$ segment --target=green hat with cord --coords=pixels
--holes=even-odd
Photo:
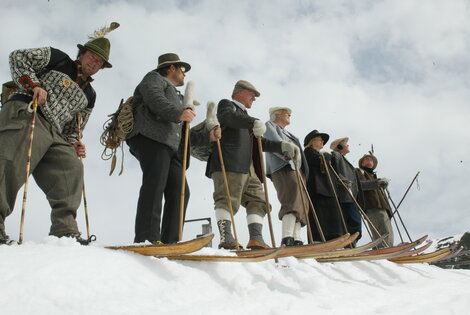
[[[110,48],[110,42],[107,38],[101,37],[93,39],[92,39],[83,45],[79,44],[77,46],[82,53],[85,49],[91,51],[103,59],[104,63],[103,67],[110,68],[113,66],[107,61],[109,60]]]
[[[89,36],[89,41],[83,45],[79,44],[77,46],[82,53],[85,50],[89,50],[91,51],[103,59],[104,62],[103,67],[110,68],[113,66],[108,62],[109,58],[110,50],[110,42],[107,38],[103,37],[110,32],[118,28],[120,24],[116,22],[112,22],[109,26],[104,26],[96,30],[95,30],[93,34]]]

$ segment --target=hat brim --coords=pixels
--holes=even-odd
[[[304,141],[304,146],[307,146],[310,141],[315,138],[317,137],[321,137],[323,140],[323,145],[327,145],[326,144],[329,140],[330,136],[328,134],[324,133],[314,133],[316,134],[308,135]]]
[[[269,114],[271,115],[276,112],[281,110],[285,110],[290,114],[292,114],[292,110],[290,108],[286,107],[273,107],[269,109]]]
[[[185,72],[189,72],[191,68],[191,65],[185,62],[181,61],[167,61],[158,65],[156,69],[157,70],[167,67],[173,64],[174,65],[183,65],[185,68]]]
[[[343,142],[347,142],[346,143],[349,141],[349,137],[345,137],[337,139],[330,144],[330,148],[333,150],[336,150],[337,146]]]
[[[96,54],[102,59],[104,63],[103,62],[103,67],[108,68],[112,68],[112,64],[110,64],[100,52],[96,51],[89,47],[86,47],[80,44],[77,44],[77,46],[81,52],[85,50],[89,50]]]
[[[373,170],[377,167],[378,163],[378,162],[377,158],[373,155],[369,154],[364,155],[362,158],[359,159],[358,164],[361,169],[362,167],[362,161],[367,157],[371,157],[373,161],[374,165]]]

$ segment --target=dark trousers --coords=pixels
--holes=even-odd
[[[361,215],[358,210],[355,204],[353,203],[341,203],[341,205],[343,209],[343,215],[344,215],[348,231],[351,234],[358,232],[360,233],[359,237],[356,240],[360,239],[362,235],[362,228]]]
[[[138,135],[127,140],[131,152],[139,161],[143,173],[142,178],[142,185],[140,189],[135,225],[135,234],[134,243],[143,242],[147,240],[151,242],[160,241],[164,243],[173,243],[179,241],[180,204],[182,172],[182,163],[176,152],[169,147],[163,144],[152,140],[142,135]],[[189,198],[189,187],[186,180],[185,186],[184,215],[185,213]],[[164,196],[165,202],[163,209],[163,219],[162,216],[162,202]]]
[[[338,237],[345,234],[342,221],[341,215],[338,209],[335,199],[332,197],[327,197],[319,194],[311,195],[312,202],[315,208],[315,211],[323,233],[325,238],[327,241]],[[322,241],[316,221],[313,216],[311,209],[310,208],[309,216],[310,226],[312,231],[312,235],[315,241]]]

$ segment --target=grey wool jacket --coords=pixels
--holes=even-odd
[[[303,171],[304,175],[308,177],[309,172],[307,162],[299,140],[292,134],[288,131],[282,128],[277,124],[271,121],[268,121],[265,123],[266,127],[266,131],[263,137],[270,140],[277,141],[289,141],[293,143],[298,146],[301,154],[301,159],[299,162],[298,167]],[[266,175],[269,176],[273,173],[283,168],[288,165],[290,166],[291,170],[295,170],[294,162],[292,160],[288,159],[282,154],[274,152],[266,152],[265,156],[266,158]]]
[[[146,74],[134,91],[133,112],[134,110],[134,129],[128,134],[127,139],[140,134],[160,143],[165,144],[175,151],[177,151],[181,140],[182,128],[179,118],[184,110],[182,96],[172,84],[159,74],[155,69]]]

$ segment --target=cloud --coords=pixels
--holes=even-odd
[[[470,70],[467,54],[469,46],[468,4],[464,1],[427,1],[425,6],[421,1],[337,1],[333,2],[289,1],[78,1],[26,1],[2,1],[0,15],[2,34],[0,78],[9,80],[8,55],[13,49],[51,45],[75,57],[78,43],[83,43],[94,29],[114,21],[121,23],[121,27],[109,35],[112,45],[110,60],[114,67],[97,73],[93,86],[97,92],[97,104],[84,133],[88,151],[85,161],[87,191],[92,230],[103,243],[131,242],[140,178],[140,167],[125,147],[125,170],[121,177],[108,177],[109,161],[102,161],[100,155],[103,148],[98,142],[106,116],[116,110],[120,100],[129,96],[145,74],[155,68],[159,54],[174,52],[193,66],[186,79],[195,81],[195,97],[203,103],[230,97],[235,82],[239,79],[249,80],[260,90],[261,96],[250,111],[252,116],[268,120],[268,107],[286,105],[293,109],[292,124],[287,128],[301,139],[314,128],[329,133],[332,139],[349,135],[352,152],[347,157],[354,165],[373,143],[380,161],[378,175],[392,178],[389,190],[399,200],[416,172],[421,170],[419,191],[414,186],[403,204],[401,212],[413,237],[428,234],[439,236],[461,233],[469,228],[470,220],[466,216],[470,161],[467,157],[470,134],[468,105]],[[212,182],[204,176],[205,164],[193,159],[188,174],[191,196],[188,218],[213,217]],[[47,232],[49,207],[32,180],[25,231],[25,239],[41,239]],[[14,213],[6,222],[9,234],[17,235],[18,204]],[[237,216],[238,230],[244,241],[248,238],[242,208]],[[185,239],[201,232],[199,223],[190,223],[185,231]],[[274,189],[270,183],[270,200],[276,213],[279,206]],[[276,238],[280,238],[280,222],[273,215]],[[198,109],[196,123],[204,119],[205,109]],[[80,209],[79,220],[84,232],[83,213]]]

